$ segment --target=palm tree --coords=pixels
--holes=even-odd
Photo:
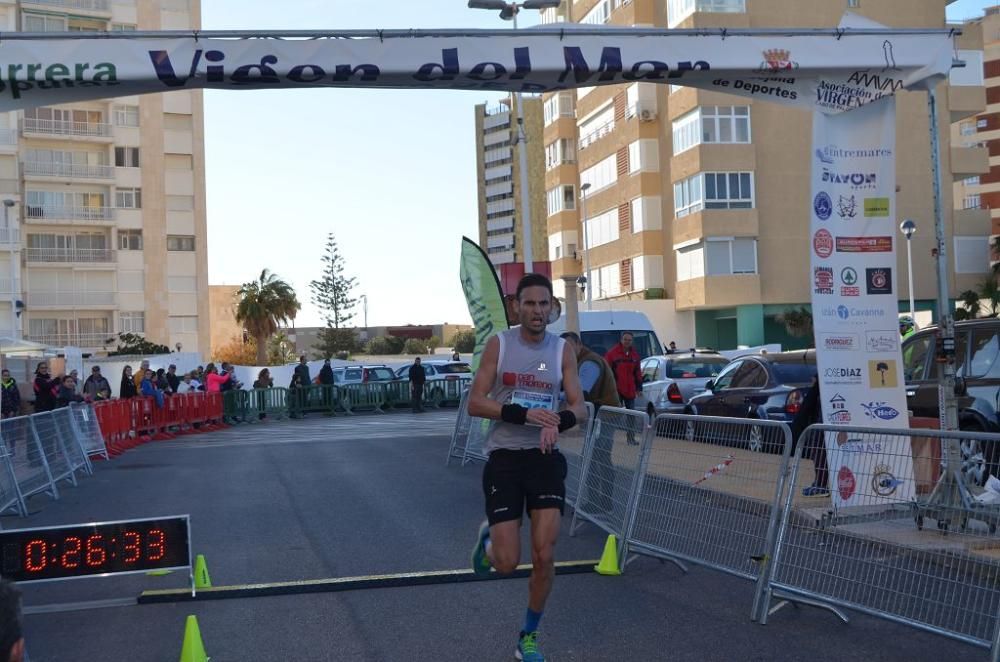
[[[973,319],[977,318],[980,312],[980,300],[979,293],[974,290],[967,290],[960,293],[959,298],[962,301],[960,307],[956,309],[955,314],[956,321],[961,320]]]
[[[811,310],[805,307],[786,310],[777,316],[777,321],[785,326],[787,333],[793,337],[809,339],[809,347],[813,346],[812,340],[813,334],[813,316]]]
[[[257,357],[257,365],[267,365],[267,339],[278,330],[280,324],[293,320],[301,307],[294,290],[290,285],[265,268],[261,273],[259,279],[242,285],[237,294],[236,319],[256,341]]]

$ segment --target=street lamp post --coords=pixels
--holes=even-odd
[[[368,308],[368,298],[366,294],[363,294],[358,297],[363,300],[363,313],[365,334],[367,340],[368,324],[367,316]]]
[[[587,221],[587,192],[591,187],[591,183],[584,183],[581,187],[581,221],[583,237],[584,267],[587,310],[592,310],[592,298],[593,284],[591,278],[591,274],[589,250],[589,241]]]
[[[909,306],[909,312],[911,319],[915,321],[915,299],[913,285],[912,257],[911,242],[912,237],[916,230],[916,225],[914,221],[906,218],[900,225],[900,229],[906,238],[907,252],[908,278]]]
[[[19,339],[17,316],[17,300],[18,294],[16,285],[17,281],[17,273],[16,254],[13,229],[11,228],[9,216],[9,210],[15,205],[15,201],[11,199],[3,199],[3,220],[4,230],[7,234],[6,238],[8,243],[10,256],[10,276],[11,334],[14,339]]]
[[[520,92],[513,94],[513,120],[518,133],[515,142],[519,151],[521,214],[524,269],[526,273],[533,271],[533,252],[531,208],[531,198],[529,188],[527,144],[528,144],[524,123],[523,100]],[[521,9],[539,10],[558,7],[562,0],[525,0],[521,2],[511,2],[504,0],[468,0],[468,7],[472,9],[485,9],[499,11],[501,19],[513,21],[513,29],[517,30],[517,15]]]

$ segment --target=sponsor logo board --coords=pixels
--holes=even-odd
[[[890,359],[877,359],[868,361],[869,386],[874,389],[885,388],[896,388],[899,384],[898,378],[897,361]]]
[[[899,334],[897,330],[893,329],[887,330],[874,330],[865,332],[865,337],[866,351],[870,353],[888,353],[895,352],[899,347]]]
[[[864,198],[864,216],[867,218],[885,218],[890,216],[890,201],[888,197]]]
[[[833,253],[834,247],[834,242],[833,237],[830,232],[824,229],[820,229],[815,234],[813,238],[813,245],[816,255],[821,258],[828,258]]]
[[[838,236],[836,239],[836,251],[844,253],[859,253],[888,252],[892,251],[892,236],[864,236],[860,237],[852,236]]]
[[[858,334],[820,334],[821,341],[821,345],[824,349],[832,351],[858,351],[860,344]]]
[[[866,284],[867,294],[872,295],[893,294],[892,283],[892,268],[866,268]]]
[[[824,221],[829,219],[832,215],[833,207],[832,201],[829,195],[824,192],[820,192],[815,197],[813,205],[815,214],[819,219]]]
[[[814,270],[814,292],[817,294],[834,294],[834,282],[833,269],[828,267],[816,267]]]

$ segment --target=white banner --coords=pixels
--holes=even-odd
[[[813,123],[812,213],[812,299],[823,418],[825,423],[869,427],[905,428],[908,424],[898,327],[898,279],[894,237],[896,233],[895,165],[896,103],[892,97],[852,112],[833,116],[815,113]],[[871,443],[859,435],[827,434],[826,447],[834,507],[858,506],[912,499],[914,491],[911,451],[907,438]]]
[[[533,30],[478,36],[474,30],[455,37],[442,33],[390,34],[372,38],[332,39],[82,38],[22,39],[8,37],[0,41],[0,111],[76,101],[186,89],[262,89],[336,87],[385,88],[430,88],[542,92],[586,86],[647,82],[692,86],[834,113],[854,108],[949,72],[955,47],[948,31],[917,34],[877,33],[846,29],[838,34],[798,36],[648,33],[640,35],[611,30],[607,35],[575,34],[576,27],[557,33]]]

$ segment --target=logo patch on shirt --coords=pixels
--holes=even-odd
[[[514,387],[517,383],[517,373],[511,372],[504,372],[502,375],[502,382],[504,386],[509,387]]]

